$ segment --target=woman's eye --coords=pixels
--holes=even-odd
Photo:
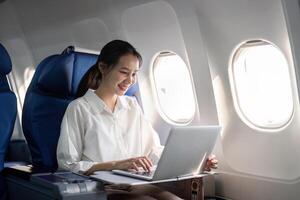
[[[123,74],[126,74],[127,76],[128,72],[123,71],[119,71]]]

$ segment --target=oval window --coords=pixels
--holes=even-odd
[[[157,97],[160,107],[160,109],[165,116],[173,122],[178,123],[187,123],[193,119],[195,112],[195,108],[196,103],[192,85],[192,80],[187,66],[183,60],[179,56],[172,52],[160,52],[156,57],[153,64],[153,74]]]
[[[278,47],[268,42],[261,40],[257,40],[253,41],[249,41],[239,46],[234,53],[229,72],[231,79],[231,83],[233,95],[235,102],[235,107],[239,110],[238,114],[242,114],[241,118],[260,128],[279,128],[285,125],[291,117],[293,113],[293,103],[291,83],[288,64],[285,57]]]

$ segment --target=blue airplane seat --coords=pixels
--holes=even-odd
[[[12,63],[9,55],[4,46],[0,42],[0,199],[8,199],[8,195],[7,190],[8,190],[7,185],[4,174],[4,167],[7,167],[9,165],[18,165],[21,163],[15,162],[7,162],[7,156],[9,153],[9,148],[11,135],[12,135],[15,123],[17,111],[17,100],[15,94],[11,90],[8,83],[7,76],[12,70]]]
[[[15,95],[10,89],[7,79],[6,75],[9,74],[12,68],[12,63],[9,55],[5,48],[0,43],[0,170],[1,172],[4,166],[4,160],[9,142],[13,131],[16,118],[17,110],[17,100]]]
[[[22,124],[24,134],[28,143],[29,149],[31,154],[33,167],[38,171],[54,171],[57,169],[56,150],[58,140],[60,131],[60,126],[62,118],[69,103],[76,98],[76,92],[81,78],[85,73],[97,60],[97,55],[75,52],[73,47],[68,47],[62,54],[49,56],[42,61],[38,66],[26,93],[23,109]]]
[[[69,47],[59,55],[53,55],[46,58],[39,64],[34,75],[26,94],[23,109],[22,125],[24,134],[27,140],[32,159],[32,164],[36,171],[55,171],[57,167],[56,150],[60,132],[60,127],[63,116],[69,103],[76,98],[76,94],[80,81],[89,68],[97,62],[97,55],[87,53],[75,52],[74,47]],[[135,93],[139,86],[135,86],[129,90],[131,95]]]

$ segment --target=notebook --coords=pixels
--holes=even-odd
[[[150,172],[117,170],[113,170],[113,173],[140,179],[145,180],[151,181],[174,178],[178,178],[186,176],[195,175],[203,172],[205,165],[206,161],[212,150],[215,144],[217,137],[221,130],[221,126],[188,126],[184,127],[176,127],[172,128],[167,139],[164,150],[158,163],[154,170]]]

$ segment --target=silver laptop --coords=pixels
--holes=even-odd
[[[182,177],[202,173],[205,166],[206,160],[211,153],[216,141],[218,135],[221,129],[221,126],[189,126],[185,127],[176,127],[171,130],[167,140],[165,146],[164,150],[158,163],[156,169],[150,172],[125,171],[123,170],[113,170],[113,173],[117,174],[150,181]]]

